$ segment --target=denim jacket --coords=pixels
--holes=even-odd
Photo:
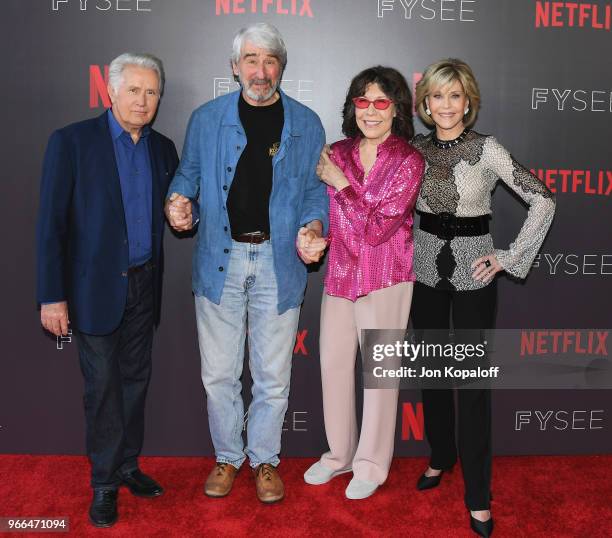
[[[168,195],[175,192],[199,202],[200,218],[193,262],[193,292],[198,296],[204,296],[216,304],[220,303],[229,261],[232,242],[229,218],[226,205],[236,166],[247,141],[238,113],[239,90],[205,103],[193,112],[188,125],[180,165],[168,190]],[[278,314],[300,305],[303,299],[307,277],[306,267],[297,254],[295,243],[299,228],[312,220],[321,220],[325,234],[328,224],[328,199],[325,188],[316,175],[315,170],[326,137],[319,118],[313,111],[280,91],[284,112],[284,123],[279,151],[273,158],[273,182],[269,205],[271,239],[278,292]]]

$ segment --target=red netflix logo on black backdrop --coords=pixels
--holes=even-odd
[[[573,27],[609,30],[611,29],[612,16],[612,5],[608,4],[604,5],[592,3],[566,2],[555,1],[537,1],[535,8],[535,28],[562,27]]]
[[[590,331],[578,330],[534,330],[530,331],[522,331],[521,335],[520,356],[545,355],[550,353],[557,354],[564,354],[568,353],[590,355],[600,355],[607,356],[607,339],[609,335],[609,331],[589,330]]]
[[[310,0],[216,0],[216,15],[245,14],[245,13],[260,14],[266,14],[270,13],[274,14],[313,17],[313,12],[310,4]]]
[[[308,335],[308,329],[298,330],[296,337],[296,341],[293,352],[294,355],[299,354],[304,356],[308,356],[309,354],[308,350],[306,346],[306,339]]]
[[[423,406],[422,402],[419,402],[414,405],[409,402],[404,402],[402,405],[401,430],[401,437],[402,441],[408,441],[412,439],[416,441],[423,441],[424,437],[424,421]]]
[[[106,108],[111,108],[111,103],[107,90],[107,86],[109,74],[109,65],[104,65],[104,74],[102,74],[102,68],[98,65],[89,65],[89,85],[90,89],[89,94],[89,108],[98,108],[100,104]]]
[[[535,168],[530,171],[544,182],[549,189],[554,193],[571,193],[591,195],[608,196],[612,195],[612,171],[606,170],[582,170],[560,169],[547,169]]]

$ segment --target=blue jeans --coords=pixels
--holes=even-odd
[[[283,422],[287,410],[293,351],[298,324],[300,308],[291,308],[279,316],[277,309],[278,297],[271,242],[252,244],[233,241],[225,282],[219,306],[203,296],[196,296],[195,300],[203,384],[206,392],[210,432],[218,462],[230,463],[238,469],[248,455],[251,467],[266,463],[278,466]],[[248,326],[249,366],[253,381],[252,398],[248,413],[246,450],[243,442],[244,406],[241,393],[242,387],[241,381],[247,325]]]

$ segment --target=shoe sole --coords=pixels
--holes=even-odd
[[[283,500],[284,498],[284,494],[283,496],[277,499],[269,500],[264,500],[258,497],[258,500],[264,504],[268,505],[277,503]]]
[[[221,494],[211,493],[210,493],[205,490],[204,493],[207,497],[214,498],[222,498],[228,496],[231,491],[231,490],[226,493]]]
[[[378,489],[377,487],[375,490],[368,494],[364,496],[361,496],[357,497],[353,496],[349,497],[345,492],[345,497],[349,500],[361,500],[366,499],[372,496]]]
[[[137,493],[128,487],[130,486],[124,486],[127,487],[131,494],[137,497],[142,498],[153,498],[162,496],[164,492],[164,490],[161,491],[157,493],[151,494],[147,494]]]
[[[340,475],[352,472],[352,469],[353,468],[339,471],[334,471],[332,475],[326,480],[322,482],[309,482],[306,478],[306,476],[304,476],[304,480],[306,484],[313,485],[323,485],[330,482],[332,479]]]
[[[428,485],[419,487],[418,484],[416,487],[417,491],[425,491],[436,488],[437,487],[441,484],[441,481],[438,481],[438,482],[432,485]]]
[[[92,525],[98,528],[108,528],[113,526],[118,520],[118,516],[111,522],[105,524],[101,524],[97,523],[89,516],[89,520]]]

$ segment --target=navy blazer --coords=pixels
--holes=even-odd
[[[40,304],[67,300],[71,326],[87,334],[102,335],[110,333],[118,327],[123,315],[127,296],[128,242],[120,181],[106,111],[99,117],[72,124],[56,131],[50,136],[43,164],[37,231],[37,299]],[[151,129],[148,140],[152,174],[152,259],[154,274],[155,320],[159,320],[162,267],[162,241],[164,226],[163,206],[169,183],[178,164],[178,156],[173,141]]]

